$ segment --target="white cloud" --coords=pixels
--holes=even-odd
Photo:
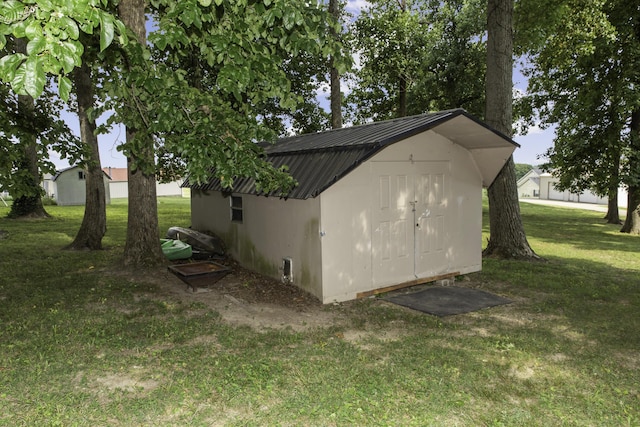
[[[527,135],[532,135],[541,134],[547,131],[538,125],[540,124],[536,124],[528,128]]]
[[[350,0],[352,1],[347,1],[346,10],[346,11],[353,14],[357,16],[361,10],[370,8],[371,7],[371,3],[365,0]]]

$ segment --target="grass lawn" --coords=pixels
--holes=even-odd
[[[107,212],[108,230],[100,252],[71,252],[59,250],[71,242],[82,219],[83,207],[46,207],[53,219],[21,221],[5,219],[8,209],[0,205],[0,210],[0,251],[0,426],[187,426],[235,425],[544,426],[640,426],[640,238],[618,233],[619,227],[602,224],[601,213],[522,204],[523,219],[531,246],[547,263],[484,260],[484,270],[461,282],[514,299],[513,304],[442,319],[404,309],[375,298],[317,308],[335,316],[336,322],[300,331],[279,328],[258,330],[233,324],[194,297],[188,303],[159,291],[158,285],[116,274],[124,243],[127,215],[125,201],[114,200]],[[189,225],[189,204],[187,199],[159,198],[160,229]]]

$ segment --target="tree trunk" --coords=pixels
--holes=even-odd
[[[135,153],[129,155],[127,160],[128,170],[128,219],[127,234],[124,252],[124,264],[129,267],[136,268],[142,268],[158,266],[165,262],[159,243],[159,230],[157,212],[156,183],[155,173],[148,173],[137,165],[141,164],[154,164],[154,147],[152,138],[147,138],[143,141],[137,141]],[[122,21],[136,36],[139,43],[146,44],[145,11],[145,0],[121,0],[118,6],[119,15]],[[126,143],[133,145],[133,141],[136,136],[136,130],[128,127],[126,131]]]
[[[631,118],[630,133],[631,140],[628,158],[629,164],[629,171],[630,179],[628,191],[628,200],[626,220],[620,232],[628,233],[636,235],[640,235],[640,109],[634,111]]]
[[[633,186],[628,188],[628,203],[626,220],[622,227],[621,232],[637,235],[640,235],[640,186]]]
[[[18,164],[19,169],[28,171],[28,175],[25,182],[30,188],[30,194],[17,196],[13,202],[8,217],[11,218],[46,218],[51,217],[44,208],[41,197],[40,174],[38,164],[38,158],[36,136],[32,135],[23,134],[22,138],[28,138],[29,142],[22,140],[21,142],[24,146],[21,159]],[[33,99],[29,96],[24,96],[20,95],[18,101],[20,110],[26,104],[31,103],[31,108],[33,108]]]
[[[101,166],[95,120],[89,118],[87,112],[94,105],[94,95],[90,69],[84,60],[82,66],[75,69],[73,75],[78,106],[77,114],[79,119],[81,140],[86,149],[86,180],[85,184],[86,190],[85,210],[83,220],[74,240],[66,249],[83,250],[81,249],[97,250],[102,249],[101,241],[106,231],[106,194]]]
[[[20,195],[14,198],[8,217],[13,218],[45,218],[50,216],[44,208],[41,197],[42,191],[40,185],[41,177],[38,164],[37,137],[27,125],[30,121],[34,114],[35,103],[33,98],[28,95],[18,95],[18,108],[19,114],[25,124],[20,131],[20,143],[23,147],[22,157],[16,165],[18,169],[25,172],[25,185],[29,189]],[[16,52],[26,54],[26,39],[20,38],[15,40],[15,44]]]
[[[398,117],[406,117],[408,109],[407,106],[407,85],[408,87],[407,77],[404,72],[404,69],[399,73],[399,77],[398,110]],[[407,7],[406,0],[398,0],[398,5],[403,14],[407,12]],[[407,43],[406,36],[404,38],[405,43]]]
[[[608,206],[607,213],[604,218],[608,224],[621,224],[619,213],[618,200],[618,191],[620,184],[620,149],[616,147],[617,148],[612,148],[612,158],[609,182],[608,195]]]
[[[407,80],[405,76],[401,74],[399,84],[399,96],[398,105],[399,109],[398,113],[398,117],[407,117]]]
[[[332,129],[337,129],[342,127],[342,114],[341,109],[342,101],[342,97],[340,85],[340,75],[335,65],[335,59],[332,55],[330,58],[330,81],[331,91],[330,98],[331,120],[331,125]],[[338,4],[338,0],[329,0],[329,4],[328,8],[329,12],[336,20],[338,23],[340,20],[340,10]],[[338,35],[332,27],[330,31],[332,39],[337,39]]]
[[[621,224],[619,213],[618,200],[618,187],[609,191],[608,200],[608,207],[607,212],[604,218],[608,224]]]
[[[487,49],[486,96],[485,118],[488,124],[509,137],[512,133],[512,97],[513,47],[512,23],[513,17],[513,0],[488,0],[487,13],[488,17],[487,26],[488,30]],[[490,240],[482,255],[510,259],[539,259],[528,243],[521,219],[513,157],[511,156],[488,190],[490,223]]]

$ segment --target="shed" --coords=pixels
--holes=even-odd
[[[287,164],[290,174],[300,183],[284,198],[258,194],[251,179],[235,180],[233,192],[223,189],[217,177],[203,184],[184,182],[191,190],[192,227],[197,230],[214,232],[224,240],[231,255],[243,266],[296,285],[316,296],[324,303],[354,299],[396,286],[422,283],[481,270],[482,220],[482,187],[490,185],[517,146],[515,142],[484,124],[461,109],[457,109],[284,138],[265,148],[267,158],[276,168]]]
[[[58,205],[84,205],[86,200],[86,171],[82,168],[78,166],[74,166],[58,171],[49,181],[45,179],[44,184],[45,190],[49,196],[55,200]],[[109,176],[103,172],[105,191],[106,203],[110,204]]]

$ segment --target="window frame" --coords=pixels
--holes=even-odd
[[[231,222],[236,223],[242,224],[244,221],[244,211],[243,200],[242,196],[236,195],[231,195],[229,199],[230,199],[230,216]]]

